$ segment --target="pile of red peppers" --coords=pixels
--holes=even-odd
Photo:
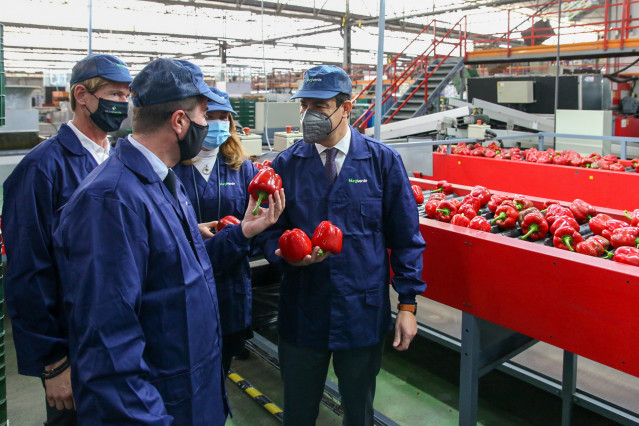
[[[575,199],[567,206],[553,200],[546,201],[543,206],[535,207],[532,201],[521,195],[491,194],[489,190],[480,185],[473,187],[468,195],[460,201],[456,198],[447,198],[447,191],[452,192],[452,188],[445,188],[443,181],[437,183],[436,189],[432,190],[424,207],[426,215],[430,218],[458,226],[490,233],[495,225],[500,230],[520,230],[522,240],[544,240],[550,233],[554,247],[590,256],[610,259],[622,263],[639,266],[639,209],[624,212],[626,220],[616,219],[607,214],[599,213],[595,207],[580,199]],[[485,207],[484,213],[479,211]]]

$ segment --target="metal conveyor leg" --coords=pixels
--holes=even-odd
[[[572,420],[573,406],[573,397],[576,391],[577,363],[578,358],[576,354],[564,350],[563,362],[562,383],[561,399],[562,397],[562,426],[569,426]]]

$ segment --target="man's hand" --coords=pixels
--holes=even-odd
[[[398,311],[395,326],[395,336],[393,346],[396,350],[401,351],[407,350],[414,337],[417,333],[417,324],[416,317],[412,312],[404,311]]]
[[[44,379],[46,398],[49,406],[54,407],[59,410],[68,409],[75,409],[75,405],[72,392],[71,379],[71,368],[69,367],[57,376],[50,379]],[[66,357],[55,363],[46,366],[46,370],[51,370],[60,365],[66,360]]]
[[[311,254],[306,256],[305,258],[300,261],[296,262],[289,262],[290,265],[295,266],[307,266],[312,264],[321,262],[328,258],[332,253],[325,251],[323,255],[319,255],[320,247],[318,246],[314,246]],[[277,249],[275,252],[276,255],[281,257],[281,250]]]
[[[262,232],[270,226],[276,223],[278,219],[285,207],[285,198],[284,189],[280,189],[268,197],[269,208],[264,208],[260,207],[257,215],[253,215],[252,211],[255,209],[257,201],[250,196],[248,206],[241,224],[243,233],[246,238],[251,238]]]
[[[217,224],[217,221],[213,221],[209,222],[203,223],[198,224],[198,227],[201,234],[203,240],[205,240],[214,236],[214,235],[211,231],[211,229],[215,228]]]

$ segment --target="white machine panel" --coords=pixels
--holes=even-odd
[[[612,111],[580,110],[557,110],[557,118],[556,133],[561,134],[569,134],[599,136],[612,136]],[[606,155],[611,153],[611,141],[590,140],[574,138],[557,138],[555,145],[557,151],[566,150],[573,150],[583,155],[588,155],[592,153],[597,153],[601,155]]]
[[[289,132],[291,133],[283,132],[274,132],[274,150],[280,152],[285,150],[289,147],[295,142],[303,138],[303,132]]]
[[[255,107],[255,129],[262,130],[266,122],[268,128],[272,129],[283,128],[287,126],[299,127],[300,123],[300,106],[298,102],[256,102]]]
[[[497,99],[498,103],[533,103],[535,102],[533,89],[534,81],[501,81],[497,83]]]
[[[257,134],[251,134],[247,135],[240,135],[240,139],[243,147],[246,152],[249,156],[260,156],[262,152],[262,136]]]

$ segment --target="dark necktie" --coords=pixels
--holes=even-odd
[[[328,177],[332,185],[337,177],[337,168],[335,163],[335,159],[337,152],[337,148],[330,148],[325,150],[326,159],[325,164],[325,169]]]
[[[173,197],[177,200],[177,185],[176,176],[172,169],[168,168],[168,173],[163,182]]]

